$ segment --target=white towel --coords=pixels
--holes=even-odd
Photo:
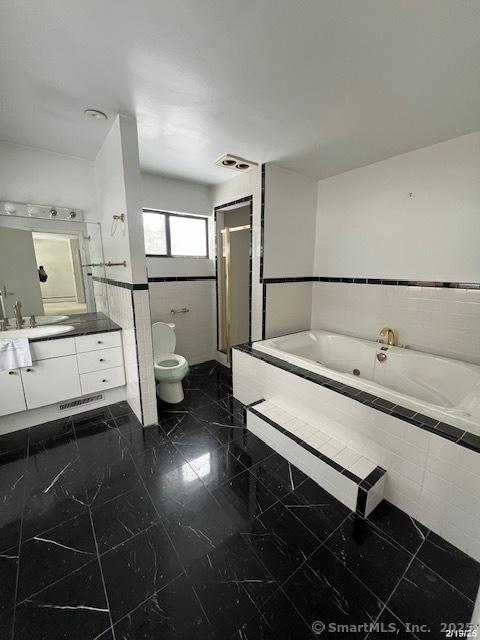
[[[32,361],[28,338],[14,338],[12,339],[0,339],[0,372],[12,370],[17,368],[30,366],[32,365]]]

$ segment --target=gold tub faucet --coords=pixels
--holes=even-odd
[[[397,346],[397,339],[395,333],[392,329],[388,327],[384,327],[380,332],[379,336],[383,337],[387,337],[387,344],[390,346]]]

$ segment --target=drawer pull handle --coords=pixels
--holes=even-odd
[[[17,372],[12,370],[10,372],[9,370],[9,375],[17,375]]]
[[[98,339],[97,344],[103,344],[103,341],[99,340]]]
[[[102,380],[103,384],[104,383],[108,381],[105,379]]]
[[[33,369],[29,368],[27,368],[26,371],[29,372],[33,372]]]
[[[102,357],[101,359],[100,357],[99,362],[104,362],[105,361]]]

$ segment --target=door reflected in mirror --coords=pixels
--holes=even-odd
[[[0,319],[8,319],[9,326],[15,326],[15,305],[19,300],[21,304],[21,314],[27,325],[34,314],[37,325],[46,325],[64,322],[74,315],[97,312],[94,291],[94,277],[104,277],[104,268],[89,266],[93,263],[103,263],[103,252],[99,225],[94,223],[41,219],[11,215],[0,217]]]

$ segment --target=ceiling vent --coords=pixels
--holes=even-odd
[[[253,162],[237,156],[229,154],[224,154],[215,161],[215,164],[221,167],[228,168],[240,172],[245,172],[253,168],[258,166],[258,163]]]

